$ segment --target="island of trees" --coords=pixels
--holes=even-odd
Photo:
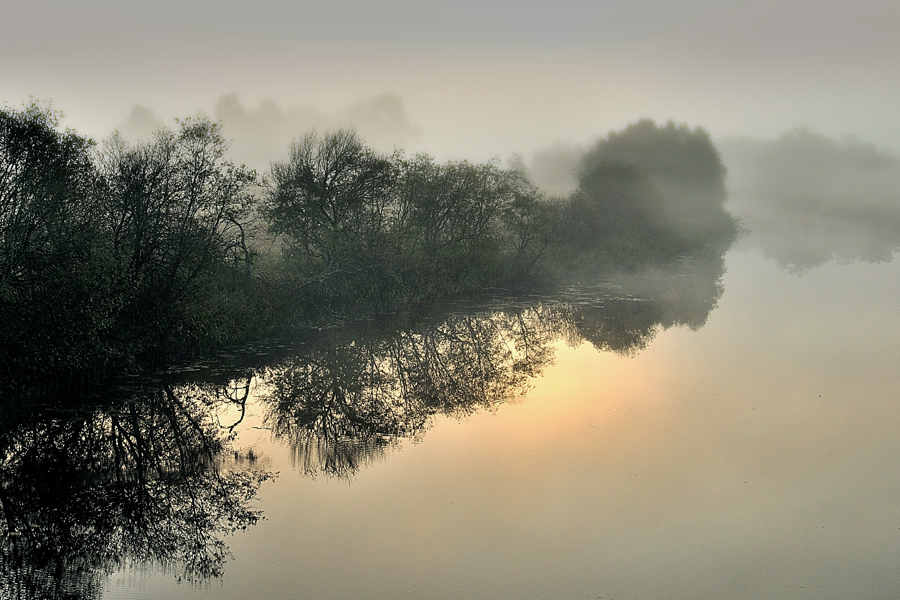
[[[99,144],[59,125],[59,114],[36,103],[20,108],[0,108],[0,361],[7,381],[18,387],[50,378],[72,380],[142,368],[190,353],[206,352],[300,323],[389,309],[492,288],[511,288],[552,283],[571,273],[636,268],[733,236],[738,228],[725,209],[724,166],[704,129],[642,120],[599,141],[584,157],[578,170],[578,188],[568,197],[550,197],[533,184],[524,170],[468,161],[437,162],[429,155],[377,154],[351,129],[301,135],[265,175],[231,163],[219,124],[200,118],[182,119],[175,130],[160,129],[147,141],[131,144],[116,134]]]

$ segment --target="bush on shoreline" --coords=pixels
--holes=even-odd
[[[14,386],[51,378],[83,377],[146,368],[192,353],[207,352],[310,320],[385,310],[496,287],[511,288],[554,281],[567,271],[590,268],[635,267],[703,245],[713,236],[733,231],[733,220],[722,210],[724,169],[705,131],[641,122],[608,137],[585,157],[578,188],[568,199],[548,199],[521,170],[501,168],[496,161],[481,164],[459,161],[440,164],[426,154],[379,156],[351,130],[307,134],[292,144],[285,162],[275,162],[265,177],[229,161],[220,126],[205,119],[180,120],[177,131],[159,130],[149,141],[131,145],[115,134],[101,145],[59,126],[58,114],[36,103],[20,109],[0,108],[0,309],[5,326],[0,334],[5,380]]]

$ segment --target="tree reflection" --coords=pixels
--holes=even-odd
[[[387,337],[362,333],[352,337],[337,335],[320,341],[303,354],[269,371],[267,378],[273,389],[266,400],[270,408],[267,421],[275,434],[290,441],[299,470],[312,476],[320,472],[339,477],[353,475],[359,467],[380,457],[402,437],[414,437],[426,429],[433,414],[462,416],[480,409],[488,409],[525,388],[529,378],[539,373],[553,357],[547,342],[555,316],[552,310],[541,307],[515,313],[494,312],[482,315],[461,315],[415,330],[398,331]]]
[[[105,575],[128,563],[154,563],[184,579],[197,580],[220,576],[228,551],[222,537],[255,524],[261,514],[249,506],[267,473],[225,464],[222,458],[233,438],[209,418],[208,405],[216,396],[198,385],[179,388],[160,387],[135,390],[126,400],[117,400],[115,407],[52,411],[5,426],[0,433],[0,594],[5,598],[99,598]]]
[[[722,278],[725,272],[724,254],[731,242],[716,244],[669,263],[637,273],[619,275],[610,279],[614,293],[594,303],[583,303],[575,307],[573,315],[578,333],[599,350],[631,356],[645,349],[660,331],[677,326],[685,326],[695,331],[702,327],[723,293]]]
[[[724,140],[721,146],[729,170],[730,210],[741,216],[744,226],[752,232],[746,243],[761,249],[766,257],[774,259],[780,267],[794,274],[801,274],[834,260],[841,263],[861,261],[873,263],[890,261],[900,246],[900,207],[897,190],[900,185],[900,160],[889,153],[851,138],[834,140],[804,129],[799,129],[767,142],[743,138]]]
[[[647,347],[659,330],[675,326],[701,328],[721,297],[725,244],[640,274],[622,275],[597,286],[575,286],[535,304],[496,310],[478,310],[390,332],[332,332],[310,343],[302,353],[268,370],[264,377],[270,391],[261,399],[267,405],[266,422],[275,435],[291,444],[296,467],[304,474],[351,477],[362,467],[381,458],[402,439],[420,437],[437,414],[459,418],[481,410],[489,410],[523,391],[553,360],[557,341],[575,345],[587,341],[599,349],[630,356]]]
[[[900,211],[877,207],[847,208],[819,207],[800,202],[793,206],[776,209],[770,207],[770,212],[756,216],[750,224],[754,227],[752,241],[766,257],[775,260],[779,267],[792,274],[800,275],[833,261],[842,264],[857,262],[875,263],[890,262],[895,252],[900,251]]]

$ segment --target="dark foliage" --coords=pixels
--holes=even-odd
[[[0,308],[5,326],[0,332],[0,358],[13,388],[51,377],[84,377],[147,366],[262,335],[276,327],[343,314],[387,310],[469,292],[552,281],[571,268],[638,266],[705,244],[713,233],[733,231],[733,219],[722,210],[724,167],[704,130],[642,121],[609,136],[585,156],[577,190],[567,201],[548,200],[520,169],[458,161],[440,164],[427,155],[377,155],[351,130],[306,134],[291,146],[287,161],[275,163],[260,189],[255,173],[226,159],[227,146],[218,125],[202,118],[180,121],[177,131],[159,130],[147,141],[131,146],[116,134],[95,151],[91,141],[60,129],[56,114],[33,103],[21,110],[0,110]],[[259,217],[282,244],[283,255],[258,262]]]
[[[0,332],[0,355],[8,378],[27,381],[48,374],[80,374],[118,368],[216,345],[248,334],[233,328],[238,313],[252,325],[261,320],[227,299],[254,288],[250,270],[252,257],[243,234],[253,198],[248,192],[256,175],[223,159],[227,147],[216,125],[204,120],[184,120],[178,132],[160,131],[151,141],[131,148],[115,135],[95,154],[91,142],[59,127],[57,114],[33,104],[20,111],[0,110],[0,307],[5,326]]]
[[[339,130],[320,136],[311,132],[292,145],[288,162],[273,164],[263,207],[272,231],[283,236],[287,268],[314,307],[343,310],[362,305],[384,307],[480,289],[524,273],[539,257],[546,242],[541,236],[543,203],[536,189],[519,172],[501,169],[495,163],[473,164],[465,161],[437,164],[428,155],[382,157],[369,150],[352,130]]]
[[[232,437],[211,419],[209,403],[218,396],[195,386],[176,388],[165,385],[118,392],[121,396],[113,407],[90,405],[67,410],[60,408],[5,418],[0,427],[0,598],[92,598],[101,596],[104,576],[127,562],[151,562],[162,566],[181,579],[200,580],[221,576],[229,552],[223,537],[256,524],[261,515],[249,505],[268,473],[224,464]]]
[[[620,237],[637,238],[641,245],[652,251],[654,246],[659,246],[659,255],[671,254],[673,248],[686,249],[702,244],[709,236],[735,234],[736,223],[723,207],[727,196],[724,179],[725,168],[707,132],[700,128],[691,129],[686,125],[677,125],[671,121],[660,127],[647,118],[630,125],[620,132],[612,132],[592,148],[583,159],[579,172],[579,186],[573,197],[579,200],[582,212],[592,203],[594,214],[603,214],[608,230],[614,228],[620,233]],[[578,211],[576,219],[581,220],[588,216]]]

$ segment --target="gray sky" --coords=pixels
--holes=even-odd
[[[584,143],[643,116],[702,125],[716,137],[739,134],[770,138],[802,124],[833,137],[851,133],[878,145],[900,149],[900,124],[895,110],[900,94],[900,5],[886,0],[833,1],[791,0],[604,1],[562,0],[544,3],[472,0],[435,3],[393,0],[374,3],[347,0],[316,4],[270,0],[257,1],[159,0],[151,4],[106,0],[5,0],[0,29],[0,100],[16,105],[31,96],[50,101],[67,114],[67,123],[82,132],[103,138],[138,102],[166,118],[212,110],[220,94],[235,93],[251,108],[269,97],[282,107],[305,105],[336,112],[363,98],[386,92],[402,97],[410,121],[422,129],[418,147],[439,155],[482,159],[517,151],[527,154],[554,141]]]

